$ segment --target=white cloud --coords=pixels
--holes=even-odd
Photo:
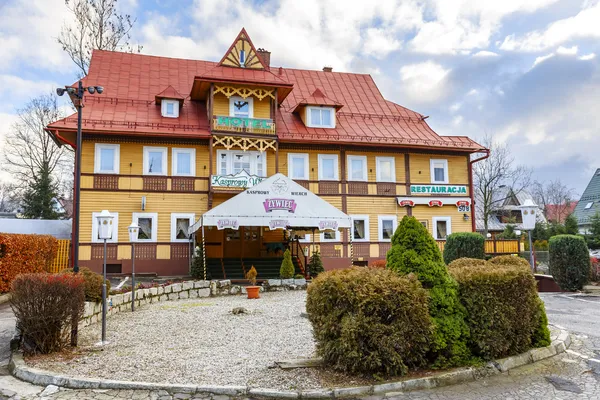
[[[546,29],[532,31],[520,36],[514,34],[506,36],[500,47],[503,50],[513,51],[536,52],[543,51],[554,47],[575,39],[584,38],[600,38],[600,4],[598,3],[593,6],[583,9],[577,15],[556,21],[548,25]]]
[[[455,126],[457,126],[461,124],[463,120],[463,116],[459,115],[453,118],[452,123]]]
[[[560,55],[576,55],[578,51],[578,46],[575,45],[569,48],[568,48],[561,46],[556,50],[556,53]]]
[[[442,66],[431,61],[403,66],[400,70],[400,75],[402,83],[402,89],[413,101],[422,102],[429,102],[439,100],[444,94],[446,87],[446,78],[450,70],[446,69]]]
[[[54,91],[59,85],[55,82],[45,80],[37,81],[24,79],[15,75],[5,74],[0,74],[0,112],[14,112],[23,103],[34,97]]]
[[[462,103],[459,102],[452,104],[449,108],[449,110],[452,112],[456,112],[461,109],[462,105]]]
[[[371,55],[377,58],[382,58],[386,56],[390,53],[400,48],[402,43],[394,37],[392,33],[383,29],[377,28],[369,28],[366,32],[366,37],[364,45],[364,54]]]
[[[555,54],[553,53],[551,53],[544,56],[542,56],[536,57],[532,67],[534,67],[539,64],[555,56]]]
[[[474,88],[470,90],[467,94],[467,96],[474,96],[478,94],[480,92],[476,89]]]
[[[496,53],[491,51],[482,50],[472,55],[474,56],[472,57],[483,58],[497,57],[500,55]]]
[[[594,59],[596,56],[596,54],[595,53],[591,53],[589,54],[583,55],[579,57],[580,60],[584,60],[585,61]]]

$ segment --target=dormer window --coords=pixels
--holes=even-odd
[[[253,98],[249,97],[245,99],[239,96],[231,96],[229,100],[230,102],[230,117],[249,118],[253,118]]]
[[[306,122],[308,127],[321,128],[335,128],[335,107],[326,107],[306,106]]]
[[[178,118],[179,114],[179,102],[176,100],[163,99],[161,102],[161,113],[163,117],[174,118]]]

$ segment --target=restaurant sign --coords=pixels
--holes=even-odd
[[[467,186],[451,185],[411,185],[411,194],[438,194],[436,195],[445,194],[458,194],[467,195]]]
[[[211,175],[211,183],[212,187],[244,188],[247,188],[255,186],[266,178],[261,177],[254,175],[250,175],[244,170],[235,175]]]
[[[243,128],[258,129],[273,130],[273,120],[269,119],[262,119],[241,117],[221,116],[216,116],[216,120],[215,127],[232,128]]]

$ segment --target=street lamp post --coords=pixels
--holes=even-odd
[[[107,247],[107,240],[112,239],[113,231],[113,217],[108,210],[104,210],[97,216],[98,224],[98,237],[104,241],[104,251],[103,274],[102,297],[102,344],[106,344],[106,316],[107,312],[106,273]]]
[[[532,271],[535,271],[534,259],[533,255],[532,236],[532,231],[535,227],[537,217],[538,207],[531,199],[527,199],[519,208],[521,209],[522,217],[522,228],[528,231],[529,248],[530,256],[530,263]]]
[[[130,243],[131,241],[132,251],[131,255],[132,261],[132,294],[131,292],[132,301],[131,306],[132,312],[135,311],[135,243],[138,238],[139,226],[135,223],[137,222],[133,222],[128,228]]]
[[[58,96],[63,96],[66,92],[70,97],[77,110],[78,118],[76,143],[75,168],[75,183],[74,181],[75,197],[73,215],[74,221],[72,238],[73,250],[73,270],[76,274],[79,270],[79,250],[80,194],[81,168],[82,127],[82,113],[84,93],[87,92],[91,94],[97,93],[102,95],[104,88],[101,86],[94,86],[84,87],[81,79],[78,83],[77,88],[69,86],[62,88],[57,88],[56,92]]]

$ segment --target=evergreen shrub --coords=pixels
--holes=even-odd
[[[320,273],[324,272],[324,268],[320,253],[319,251],[315,251],[312,255],[309,262],[309,272],[311,277],[315,277],[319,275]]]
[[[79,267],[79,274],[83,277],[84,281],[85,291],[85,301],[94,302],[102,302],[102,292],[103,276],[99,274],[94,272],[90,269],[86,267]],[[111,287],[110,281],[107,278],[106,283],[107,287],[106,291],[107,295],[110,293]],[[69,268],[61,271],[61,273],[65,273],[73,274],[73,269]]]
[[[465,321],[466,311],[459,301],[457,283],[449,274],[438,246],[436,242],[426,229],[416,218],[405,216],[402,220],[393,236],[391,249],[387,254],[387,268],[401,275],[415,274],[424,287],[430,292],[429,311],[434,323],[434,341],[428,356],[432,367],[446,367],[464,364],[470,361],[471,356],[467,346],[469,331]]]
[[[461,232],[459,233],[454,233],[449,235],[446,241],[443,252],[444,262],[448,264],[457,259],[466,257],[476,259],[484,259],[485,255],[485,239],[481,234],[468,232]]]
[[[561,289],[567,291],[574,291],[581,290],[585,284],[589,281],[591,272],[591,266],[589,252],[584,238],[572,235],[558,235],[549,239],[549,251],[550,255],[549,266],[549,271]]]
[[[284,257],[280,268],[280,278],[285,279],[289,279],[293,278],[295,273],[295,269],[291,258],[291,254],[289,249],[286,249],[284,253]]]
[[[380,376],[392,376],[405,374],[409,369],[425,365],[427,352],[432,339],[433,327],[428,308],[428,295],[414,275],[402,277],[388,270],[353,267],[348,269],[327,271],[319,275],[308,288],[306,308],[317,344],[317,352],[329,366],[337,370],[350,373]]]
[[[205,278],[204,258],[202,246],[196,246],[192,260],[191,269],[190,273],[192,278],[196,280],[204,280]],[[206,280],[210,280],[211,278],[210,272],[207,269],[206,274]]]

